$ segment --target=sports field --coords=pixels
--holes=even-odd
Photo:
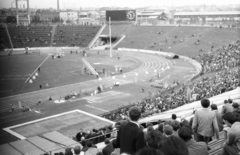
[[[150,80],[157,80],[165,83],[170,84],[177,80],[181,83],[186,82],[196,71],[192,65],[180,59],[167,59],[156,55],[140,53],[135,53],[126,51],[117,53],[113,51],[113,58],[109,57],[108,52],[102,51],[91,51],[88,57],[84,57],[99,73],[104,69],[109,72],[109,76],[100,73],[101,80],[92,75],[82,74],[83,63],[81,54],[73,54],[67,53],[61,58],[53,59],[45,54],[23,54],[7,56],[0,56],[1,73],[1,89],[0,108],[0,127],[4,128],[51,116],[78,109],[96,115],[100,115],[104,113],[115,109],[119,107],[142,99],[149,95],[149,91],[154,92],[159,90],[150,86]],[[62,102],[57,102],[60,98],[64,98],[68,93],[80,91],[86,92],[81,96]],[[12,104],[17,108],[19,105],[19,100],[23,106],[28,104],[33,111],[23,112],[19,109],[15,109],[12,113],[8,112],[11,109],[10,104]],[[40,70],[33,83],[25,82],[28,77],[45,59],[45,62],[40,66]],[[16,140],[15,138],[2,131],[0,133],[1,137],[0,144]],[[90,96],[96,88],[101,84],[105,86],[104,91],[100,94],[94,96]],[[123,70],[122,74],[115,72],[115,66],[120,66]],[[86,124],[78,124],[75,128],[85,128]],[[120,82],[120,87],[112,87],[114,82]],[[72,130],[65,127],[63,134]],[[160,73],[160,77],[157,77],[156,69]],[[48,101],[49,96],[53,98],[52,102]],[[41,101],[41,105],[37,105],[38,101]],[[45,87],[47,82],[50,87]],[[41,90],[39,87],[40,83],[42,86]],[[143,92],[139,91],[142,89],[146,90]],[[90,118],[90,122],[95,120]],[[55,130],[53,128],[48,130]],[[75,133],[70,134],[75,135]]]

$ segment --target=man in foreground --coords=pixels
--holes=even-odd
[[[117,145],[120,149],[120,153],[134,154],[135,153],[146,146],[146,143],[144,137],[144,133],[142,129],[138,123],[138,121],[141,115],[141,111],[140,108],[136,107],[132,107],[129,111],[129,121],[126,122],[121,125],[118,132],[117,137],[116,143]]]

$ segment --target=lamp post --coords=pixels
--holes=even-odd
[[[112,47],[111,43],[112,45],[111,36],[111,17],[109,17],[109,36],[110,46],[109,51],[110,49],[110,53],[109,57],[112,57]]]
[[[238,63],[237,67],[238,65],[238,85],[240,88],[240,50],[238,54],[239,54],[238,57],[239,55],[238,61],[239,59]]]

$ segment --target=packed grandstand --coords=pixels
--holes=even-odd
[[[180,134],[189,128],[185,128],[190,125],[190,120],[182,118],[176,120],[175,115],[167,120],[159,118],[159,120],[151,122],[151,116],[156,116],[171,110],[196,101],[205,102],[201,99],[210,98],[237,89],[240,85],[240,49],[239,30],[234,28],[197,27],[175,26],[153,26],[119,25],[112,25],[112,35],[120,37],[126,35],[125,39],[116,45],[116,51],[118,48],[141,49],[149,50],[161,52],[173,53],[189,57],[197,61],[201,64],[202,69],[200,73],[184,83],[175,82],[172,87],[167,88],[151,92],[141,100],[138,100],[127,105],[121,106],[112,111],[100,114],[100,116],[116,123],[115,124],[100,127],[96,129],[89,129],[89,131],[79,131],[73,139],[78,142],[78,146],[73,147],[76,155],[80,151],[84,154],[90,154],[94,155],[101,151],[95,149],[97,144],[104,142],[108,146],[110,143],[112,151],[118,151],[114,140],[117,136],[117,131],[128,119],[130,109],[137,106],[141,109],[141,119],[148,118],[150,122],[145,122],[140,125],[145,129],[145,137],[148,144],[149,148],[157,149],[154,143],[160,143],[172,136],[181,137],[181,139],[175,143],[185,141],[184,136]],[[26,47],[30,48],[51,47],[79,47],[83,49],[87,48],[93,39],[101,35],[108,35],[108,26],[91,25],[79,26],[66,25],[62,26],[6,26],[0,26],[0,49],[9,55],[13,55],[16,49],[21,49],[25,52]],[[224,143],[227,137],[224,138],[225,130],[220,132],[220,141],[213,138],[208,144],[208,154],[219,154],[222,152]],[[221,98],[222,103],[228,104],[232,107],[229,112],[234,114],[235,120],[231,123],[236,125],[240,118],[239,111],[239,98],[233,101],[228,98]],[[65,152],[59,152],[54,154],[63,154],[67,155],[71,154],[71,148],[66,148]],[[99,40],[94,43],[92,47],[98,47],[103,40]],[[239,147],[240,140],[239,137],[233,144]],[[161,148],[160,150],[167,155],[172,154]],[[226,122],[229,118],[222,113],[223,118]],[[239,136],[239,129],[236,134]],[[100,35],[99,30],[103,30]],[[214,147],[220,145],[222,147]],[[108,44],[108,41],[103,44]],[[228,124],[225,124],[226,129]]]

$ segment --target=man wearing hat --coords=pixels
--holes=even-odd
[[[240,122],[236,122],[240,120],[237,119],[233,113],[230,112],[223,115],[223,119],[228,127],[230,127],[230,128],[227,132],[227,136],[226,143],[223,149],[222,155],[238,155],[240,152]]]
[[[240,111],[239,104],[235,102],[232,104],[233,109],[233,113],[235,116],[236,117],[240,118]]]

